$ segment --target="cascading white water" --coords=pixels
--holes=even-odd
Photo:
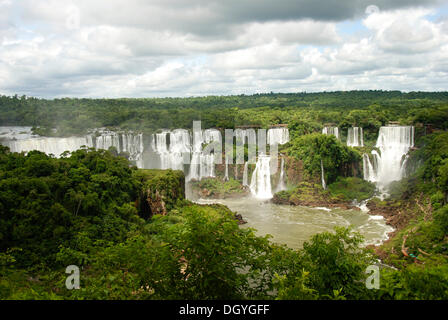
[[[44,137],[34,136],[29,132],[14,132],[22,127],[18,127],[12,130],[8,137],[12,139],[4,142],[10,148],[12,152],[28,152],[32,150],[36,150],[59,157],[65,151],[73,152],[79,149],[83,146],[90,148],[102,149],[107,150],[111,147],[115,147],[118,152],[125,152],[129,153],[129,159],[137,162],[137,166],[142,167],[143,145],[143,134],[113,132],[103,129],[97,129],[97,135],[89,134],[82,137],[68,137],[64,138],[54,137]]]
[[[139,162],[142,158],[144,150],[143,141],[143,134],[127,133],[120,133],[109,131],[104,130],[100,132],[100,135],[95,138],[95,148],[107,150],[111,147],[115,147],[119,153],[121,152],[125,152],[129,154],[129,159]]]
[[[160,160],[160,169],[184,170],[184,158],[185,154],[189,155],[191,150],[190,137],[188,130],[182,129],[177,129],[171,132],[165,131],[156,134],[155,141],[156,141],[155,148],[157,154],[159,154]],[[169,135],[170,140],[169,147],[167,141],[167,135]]]
[[[248,186],[248,162],[245,162],[243,174],[243,186]]]
[[[363,128],[357,127],[350,127],[352,128],[348,128],[347,141],[347,146],[352,147],[362,147],[364,146],[363,139]]]
[[[332,135],[336,136],[337,139],[339,139],[339,128],[337,127],[324,127],[322,131],[322,134],[328,135]]]
[[[281,191],[286,190],[285,176],[284,171],[284,159],[282,156],[281,161],[281,167],[279,181],[277,186],[276,191],[277,192]]]
[[[388,185],[393,181],[397,181],[402,179],[405,173],[405,166],[410,148],[414,146],[414,127],[410,126],[389,126],[380,128],[379,135],[377,140],[376,147],[380,150],[380,154],[375,150],[371,151],[372,159],[366,154],[363,155],[364,179],[368,181],[376,183],[382,194],[382,199],[387,193]]]
[[[215,177],[215,154],[204,154],[202,149],[202,145],[221,141],[221,136],[219,131],[215,129],[208,129],[203,131],[195,131],[193,134],[193,140],[192,155],[189,172],[186,181],[197,180],[201,180],[204,178]]]
[[[376,181],[383,186],[387,186],[390,182],[394,181],[401,180],[403,176],[403,169],[404,157],[414,145],[414,127],[410,126],[393,126],[389,127],[380,127],[379,135],[376,146],[380,151],[380,156],[376,153],[378,157],[378,166],[376,176]]]
[[[81,148],[82,146],[93,147],[92,140],[87,137],[79,137],[61,138],[47,137],[45,138],[41,138],[18,140],[9,141],[5,141],[4,144],[10,148],[11,152],[28,152],[33,150],[37,150],[43,152],[47,154],[52,154],[57,157],[60,157],[61,154],[66,151],[72,152],[77,150]]]
[[[250,186],[251,193],[258,199],[269,199],[273,198],[271,186],[270,167],[270,157],[265,155],[260,155],[256,164],[256,167],[252,175]]]
[[[229,180],[228,165],[228,161],[226,157],[225,162],[225,173],[224,180],[227,181]]]
[[[119,152],[120,150],[120,141],[119,136],[117,133],[113,132],[108,132],[106,133],[102,133],[100,136],[96,137],[96,140],[95,145],[97,149],[102,149],[107,150],[111,147],[115,147]]]
[[[326,189],[326,184],[324,174],[324,169],[322,159],[321,161],[321,180],[323,189]]]
[[[368,154],[363,154],[363,172],[364,180],[372,182],[376,182],[376,172],[373,166]]]
[[[286,143],[289,142],[289,132],[288,128],[284,127],[278,127],[276,128],[272,128],[268,130],[267,135],[267,141],[270,145],[279,144],[281,145]]]
[[[215,154],[205,154],[202,150],[202,145],[214,142],[221,142],[221,133],[215,129],[209,129],[199,132],[197,139],[193,140],[194,144],[190,145],[191,135],[189,131],[182,129],[170,131],[166,130],[160,133],[154,134],[149,137],[150,144],[145,152],[143,142],[143,134],[128,132],[115,132],[102,128],[96,129],[91,133],[83,137],[58,138],[33,136],[30,127],[0,127],[0,135],[1,143],[10,147],[11,151],[17,152],[37,150],[57,156],[66,151],[72,152],[79,149],[83,146],[100,149],[116,148],[118,152],[127,152],[131,160],[136,161],[136,165],[140,168],[171,169],[184,170],[190,167],[186,180],[199,180],[205,177],[215,177]],[[283,127],[269,129],[266,137],[269,144],[283,144],[289,141],[289,130]],[[239,134],[244,144],[250,142],[249,148],[254,147],[257,141],[256,130],[252,129],[241,130]],[[248,162],[244,164],[243,184],[249,186],[248,167]],[[191,156],[191,166],[184,166],[185,156]],[[229,178],[229,167],[227,162],[225,177]],[[262,185],[254,188],[260,191],[267,188]],[[284,173],[280,172],[280,182],[284,180]],[[260,183],[266,184],[261,178]]]

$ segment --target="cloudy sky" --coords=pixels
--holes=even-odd
[[[301,92],[363,89],[448,91],[448,1],[434,0],[155,0],[0,0],[0,94],[23,94],[40,97],[148,97],[247,94],[267,92]]]

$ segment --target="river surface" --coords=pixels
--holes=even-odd
[[[298,249],[302,248],[304,242],[308,240],[315,234],[328,231],[333,231],[334,226],[342,226],[347,227],[352,225],[354,231],[357,231],[363,235],[365,239],[365,245],[372,244],[378,244],[387,239],[387,233],[393,231],[393,227],[387,226],[382,216],[372,216],[363,211],[321,208],[311,208],[298,206],[280,205],[273,204],[268,201],[258,200],[251,197],[236,199],[206,199],[208,200],[201,199],[195,202],[202,204],[219,203],[227,206],[233,211],[241,214],[248,223],[241,226],[256,229],[258,235],[263,236],[267,234],[273,235],[272,241],[278,243],[285,244],[291,248]]]

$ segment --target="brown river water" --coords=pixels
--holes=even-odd
[[[256,233],[261,236],[268,234],[272,235],[272,242],[285,244],[289,247],[296,249],[302,248],[304,242],[308,240],[315,234],[328,231],[333,231],[334,226],[353,226],[353,230],[358,232],[365,237],[365,245],[372,244],[378,244],[387,239],[387,233],[393,231],[393,228],[387,225],[381,216],[372,216],[363,211],[321,208],[313,208],[297,206],[279,205],[250,197],[236,199],[200,199],[196,202],[202,204],[219,203],[227,206],[233,211],[242,215],[247,224],[241,226],[257,229]]]

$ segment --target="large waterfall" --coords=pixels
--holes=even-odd
[[[202,147],[203,144],[209,144],[213,142],[221,142],[221,136],[219,131],[215,129],[208,129],[203,131],[195,131],[193,134],[193,144],[191,152],[192,153],[190,166],[189,173],[187,176],[187,181],[195,180],[199,180],[210,177],[215,177],[215,154],[207,154],[203,152]]]
[[[284,127],[276,127],[268,130],[267,135],[267,141],[270,145],[279,144],[284,144],[288,142],[289,142],[289,132],[288,128]]]
[[[337,127],[324,127],[322,131],[322,134],[329,135],[334,135],[338,140],[339,138],[339,128]]]
[[[184,157],[189,156],[191,150],[190,137],[188,130],[182,129],[177,129],[171,132],[169,131],[164,131],[155,135],[155,152],[159,155],[160,159],[160,169],[184,170]],[[167,138],[169,137],[169,143]]]
[[[410,126],[389,126],[387,127],[381,127],[376,145],[380,152],[372,151],[372,162],[369,156],[365,154],[363,157],[364,173],[364,179],[372,182],[376,182],[380,188],[384,190],[392,181],[402,180],[404,173],[404,169],[406,156],[410,149],[410,148],[414,146],[414,127]]]
[[[218,129],[196,130],[192,132],[184,129],[166,130],[150,135],[145,141],[143,134],[123,131],[115,132],[103,128],[97,129],[84,136],[63,138],[35,136],[31,134],[31,127],[0,127],[0,141],[14,152],[27,152],[33,150],[38,150],[58,157],[65,151],[73,152],[84,146],[89,148],[106,149],[113,147],[120,153],[125,152],[129,154],[129,159],[135,161],[138,168],[169,169],[184,170],[186,177],[186,181],[200,180],[206,177],[216,177],[215,166],[218,154],[214,148],[212,152],[203,150],[203,146],[217,141],[221,147],[222,140],[221,133]],[[255,156],[257,138],[266,139],[266,143],[272,146],[286,143],[290,140],[288,128],[279,126],[269,129],[266,135],[258,135],[255,129],[236,130],[235,133],[239,146],[244,148],[247,143],[248,151],[253,151],[253,158],[244,159],[243,185],[249,186],[255,196],[261,198],[272,198],[271,176],[274,172],[270,166],[270,162],[276,162],[277,158],[262,154],[257,160]],[[276,191],[285,190],[284,159],[281,159],[280,176]],[[249,163],[258,162],[249,182]],[[225,177],[229,179],[229,163],[225,163]],[[235,178],[238,171],[235,165]]]
[[[11,152],[28,152],[33,150],[37,150],[48,154],[52,154],[57,157],[60,157],[63,152],[68,151],[72,152],[81,148],[82,146],[93,147],[92,137],[90,135],[86,137],[55,138],[54,137],[40,138],[33,138],[29,139],[19,140],[6,141],[4,144],[10,148]]]
[[[107,150],[111,147],[115,147],[118,152],[127,152],[129,155],[129,159],[137,161],[142,160],[143,150],[143,134],[129,133],[120,133],[104,130],[94,139],[95,144],[89,142],[88,147],[94,147],[97,149],[102,149]],[[86,139],[91,139],[88,135]],[[71,152],[75,150],[70,149]]]
[[[19,133],[10,130],[18,130],[16,129],[9,129],[12,133],[4,136],[11,139],[2,143],[9,147],[12,152],[28,152],[32,150],[36,150],[59,157],[66,151],[72,152],[77,150],[84,146],[90,148],[103,149],[107,150],[111,147],[115,147],[118,152],[128,152],[130,160],[136,161],[138,166],[142,165],[143,145],[143,134],[113,132],[108,130],[100,129],[95,133],[80,137],[68,137],[64,138],[54,137],[43,137],[33,136],[29,133]]]
[[[270,157],[265,155],[260,155],[257,160],[256,167],[252,175],[250,186],[251,193],[257,198],[262,199],[268,199],[272,198],[271,184],[270,163]]]
[[[404,157],[414,145],[414,127],[408,126],[402,126],[398,127],[381,127],[380,130],[376,146],[381,152],[379,159],[377,177],[377,181],[383,185],[386,185],[393,181],[400,180],[403,176],[403,169]]]
[[[350,127],[352,128],[348,128],[347,141],[347,146],[352,147],[362,147],[364,146],[363,137],[363,129],[359,127]]]

